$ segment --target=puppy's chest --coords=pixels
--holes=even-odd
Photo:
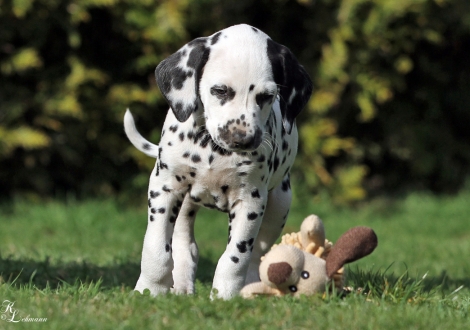
[[[156,166],[156,174],[170,186],[177,193],[182,195],[188,193],[193,202],[211,208],[228,211],[233,203],[248,196],[259,198],[266,191],[279,184],[290,169],[295,153],[288,156],[284,150],[290,141],[278,142],[268,146],[261,146],[257,151],[236,153],[222,149],[213,142],[209,134],[205,131],[199,130],[193,125],[174,123],[170,125],[166,125],[160,142],[159,155]],[[296,145],[291,148],[296,149]]]
[[[199,137],[190,132],[188,137],[188,133],[183,141],[178,139],[178,143],[172,143],[166,132],[160,144],[160,156],[157,162],[157,174],[173,188],[180,193],[189,192],[193,202],[209,207],[213,207],[226,211],[230,203],[235,201],[243,191],[257,185],[263,185],[262,180],[269,181],[269,169],[266,163],[266,155],[258,152],[238,154],[224,150],[213,143],[208,134]]]

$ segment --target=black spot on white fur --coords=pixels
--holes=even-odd
[[[245,253],[249,250],[252,251],[254,240],[254,238],[251,238],[247,241],[242,241],[236,244],[236,246],[240,253]]]
[[[159,192],[151,190],[149,194],[151,198],[155,198],[159,196],[160,194]]]
[[[200,158],[199,154],[193,154],[191,158],[191,160],[195,163],[199,163],[201,160],[201,156]]]
[[[260,198],[260,195],[258,189],[256,189],[251,192],[251,196],[254,198]]]
[[[246,241],[242,241],[242,242],[236,244],[236,246],[240,253],[244,253],[247,252],[247,243]]]
[[[290,181],[288,178],[282,181],[282,185],[281,186],[283,191],[286,192],[289,190],[290,190]]]
[[[263,108],[266,104],[270,104],[273,101],[274,95],[269,94],[265,93],[260,93],[255,96],[256,103],[260,108]]]
[[[217,43],[222,33],[223,32],[219,32],[215,34],[214,34],[211,39],[211,45],[213,45]]]

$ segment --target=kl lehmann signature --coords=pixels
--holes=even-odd
[[[7,322],[17,323],[20,322],[46,322],[48,318],[34,318],[29,315],[25,317],[20,317],[20,311],[16,308],[14,307],[15,303],[14,301],[6,300],[4,300],[1,306],[0,313],[0,319]]]

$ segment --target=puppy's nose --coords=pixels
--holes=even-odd
[[[232,133],[231,140],[231,147],[240,149],[244,149],[251,144],[252,144],[253,139],[254,138],[245,136],[247,135],[246,131],[237,129]]]
[[[241,149],[245,150],[250,149],[256,149],[261,142],[261,130],[257,129],[253,135],[248,135],[247,137],[247,132],[244,130],[235,129],[235,131],[233,131],[231,136],[230,147],[236,149]]]
[[[269,281],[277,285],[279,285],[287,281],[293,270],[293,268],[286,262],[280,262],[278,263],[273,263],[269,265],[267,273]]]

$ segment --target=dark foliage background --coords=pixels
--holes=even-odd
[[[79,197],[140,194],[146,187],[152,161],[133,149],[123,134],[122,118],[126,108],[130,107],[138,119],[139,129],[153,141],[157,142],[167,107],[154,82],[153,71],[158,63],[191,39],[211,34],[222,28],[243,22],[256,26],[293,51],[308,70],[315,83],[314,96],[298,120],[301,136],[300,151],[293,174],[296,181],[303,182],[300,189],[312,196],[329,196],[335,203],[351,203],[375,194],[415,189],[428,189],[438,192],[454,192],[462,188],[470,170],[470,63],[468,53],[470,46],[470,2],[466,0],[390,0],[376,1],[354,0],[276,0],[246,1],[187,0],[133,1],[106,0],[69,1],[51,0],[1,0],[0,12],[0,199],[24,195],[35,197],[58,197],[70,194]]]

